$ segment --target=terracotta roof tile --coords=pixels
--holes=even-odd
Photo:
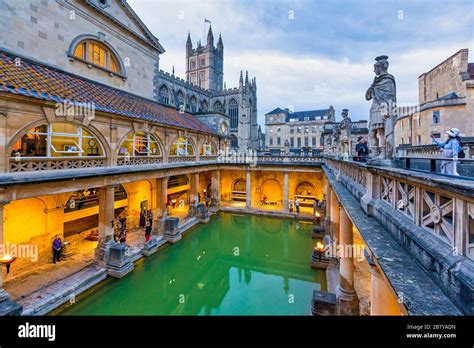
[[[75,75],[22,58],[19,66],[14,65],[15,56],[0,50],[0,92],[11,93],[54,102],[62,102],[66,100],[82,103],[94,103],[96,111],[101,111],[169,126],[180,127],[195,131],[213,133],[211,129],[193,115],[185,113],[181,113],[175,109],[136,95],[83,78]]]

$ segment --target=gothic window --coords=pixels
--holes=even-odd
[[[232,150],[233,149],[239,148],[238,147],[238,140],[236,136],[235,135],[231,135],[230,140]]]
[[[194,155],[194,149],[191,143],[187,138],[179,137],[173,144],[170,150],[170,156],[190,156]]]
[[[230,122],[231,129],[235,129],[238,128],[238,113],[239,115],[238,103],[234,100],[236,99],[231,99],[229,105],[229,115],[231,119]]]
[[[159,91],[160,101],[165,104],[169,104],[169,92],[168,88],[164,85],[162,85]]]
[[[213,106],[213,111],[218,112],[223,112],[223,107],[221,102],[220,101],[216,101]]]
[[[193,112],[197,112],[197,100],[195,96],[192,96],[191,99],[191,104],[192,110]]]
[[[201,104],[201,111],[205,112],[208,111],[208,104],[206,100],[203,100]]]
[[[180,107],[184,106],[184,95],[182,91],[178,91],[177,96],[177,107],[182,108]]]
[[[37,126],[31,129],[17,141],[13,147],[11,155],[14,159],[19,156],[28,158],[43,157],[74,157],[97,156],[103,156],[104,152],[99,140],[83,126],[66,123],[54,123]]]
[[[131,157],[142,156],[161,156],[160,148],[157,141],[151,134],[147,133],[139,132],[134,133],[130,133],[125,140],[124,140],[119,148],[119,156]]]
[[[114,54],[110,48],[103,44],[97,41],[93,40],[84,40],[77,44],[73,50],[73,57],[100,68],[105,69],[113,73],[122,75],[124,73],[121,69],[121,66],[119,62],[119,58]]]

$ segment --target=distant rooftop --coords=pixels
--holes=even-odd
[[[287,109],[282,109],[278,107],[265,115],[274,115],[284,113],[285,115],[285,122],[290,122],[290,120],[303,121],[310,121],[320,119],[324,116],[328,116],[331,112],[331,108],[316,110],[312,110],[293,112]]]

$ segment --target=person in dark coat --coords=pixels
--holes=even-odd
[[[52,244],[53,254],[53,262],[55,265],[56,261],[56,259],[59,263],[62,249],[62,242],[59,236],[60,235],[56,235],[54,240]]]
[[[366,139],[364,137],[360,136],[357,141],[356,148],[355,146],[356,156],[354,157],[354,161],[365,162],[367,162],[367,159],[369,152]]]

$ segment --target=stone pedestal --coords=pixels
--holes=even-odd
[[[109,249],[114,245],[117,243],[110,237],[106,237],[108,238],[102,238],[99,242],[95,250],[95,263],[102,267],[107,267],[107,262],[109,253]]]
[[[129,247],[125,244],[115,244],[109,248],[108,252],[107,265],[107,273],[111,276],[117,278],[121,278],[133,270],[134,265],[131,261],[129,253]]]
[[[355,290],[351,289],[345,289],[339,285],[336,290],[337,306],[337,315],[346,315],[355,316],[359,315],[359,301]]]
[[[337,266],[338,262],[337,258],[333,257],[327,257],[325,253],[321,253],[314,249],[311,256],[311,268],[316,269],[320,269],[324,270],[328,268],[328,267],[332,265]]]
[[[179,225],[179,219],[177,218],[169,217],[164,219],[164,237],[167,241],[171,243],[175,243],[180,240],[181,240],[182,237],[178,227]]]
[[[326,234],[330,234],[326,232],[326,224],[322,221],[318,224],[313,225],[312,232],[312,239],[323,239]]]
[[[200,223],[206,223],[210,221],[208,209],[206,208],[204,204],[199,204],[197,207],[197,217]]]
[[[143,256],[147,257],[153,254],[158,251],[159,247],[168,241],[162,236],[158,236],[154,235],[149,241],[145,243],[143,251]]]
[[[311,314],[314,316],[328,316],[337,314],[336,305],[336,295],[331,293],[324,292],[317,290],[313,290],[313,296],[311,306]]]

